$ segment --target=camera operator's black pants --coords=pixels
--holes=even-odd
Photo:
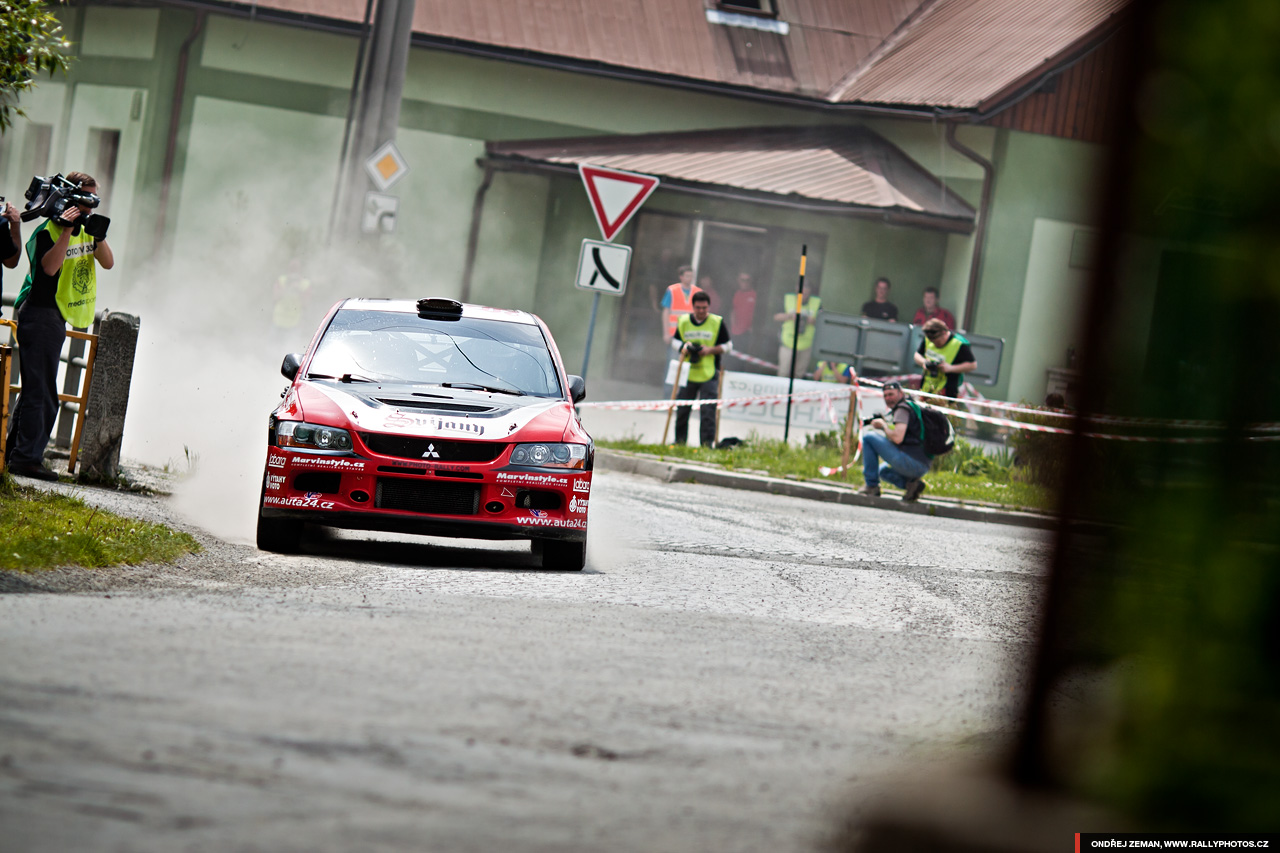
[[[718,380],[714,377],[704,382],[689,382],[679,391],[678,400],[716,399]],[[712,403],[699,406],[700,426],[700,442],[702,446],[712,446],[715,440],[716,422],[716,405]],[[676,445],[683,445],[687,443],[689,422],[692,406],[681,406],[676,411],[675,440]]]
[[[57,307],[35,307],[25,303],[16,317],[18,324],[16,336],[20,351],[19,369],[21,380],[21,391],[16,405],[10,415],[10,426],[6,444],[6,461],[13,466],[41,465],[58,410],[57,374],[60,354],[66,336],[66,323]]]

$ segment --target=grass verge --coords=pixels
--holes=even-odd
[[[0,570],[34,571],[72,565],[93,568],[124,564],[168,562],[184,554],[199,551],[200,547],[194,538],[161,525],[125,518],[87,505],[78,498],[17,485],[7,473],[0,472]]]
[[[833,484],[846,484],[856,489],[863,485],[861,461],[853,463],[851,471],[826,477],[821,475],[819,468],[835,468],[840,465],[841,451],[836,433],[824,433],[810,437],[805,446],[789,446],[778,440],[763,439],[753,435],[737,447],[721,450],[684,446],[645,444],[635,439],[597,440],[598,447],[654,456],[667,461],[685,461],[717,466],[734,471]],[[1022,479],[1020,471],[1008,456],[984,463],[981,449],[962,441],[952,453],[935,460],[934,469],[925,477],[928,484],[926,497],[939,497],[1001,506],[1006,508],[1046,512],[1053,511],[1055,498],[1053,490]],[[897,491],[882,482],[886,496]]]

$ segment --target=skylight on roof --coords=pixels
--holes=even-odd
[[[727,26],[753,29],[782,35],[786,35],[790,32],[788,22],[744,14],[731,13],[713,9],[706,9],[706,18],[709,23]]]

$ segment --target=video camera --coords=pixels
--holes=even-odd
[[[93,209],[100,205],[100,198],[95,194],[82,189],[82,184],[72,182],[59,173],[51,178],[34,176],[24,195],[28,202],[20,216],[24,222],[43,216],[62,226],[70,224],[61,217],[69,207],[78,206]],[[99,241],[105,238],[110,221],[108,217],[94,214],[76,220],[74,224]]]

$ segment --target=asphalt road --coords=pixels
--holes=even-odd
[[[990,756],[1008,741],[1029,651],[1049,540],[1039,532],[599,473],[591,498],[589,565],[583,574],[540,572],[525,545],[426,540],[388,541],[361,534],[321,538],[302,556],[274,556],[206,536],[207,551],[173,566],[0,578],[0,739],[0,850],[595,851],[810,850],[865,809],[887,774],[906,764]],[[174,523],[172,500],[110,494],[91,496],[122,510]]]

